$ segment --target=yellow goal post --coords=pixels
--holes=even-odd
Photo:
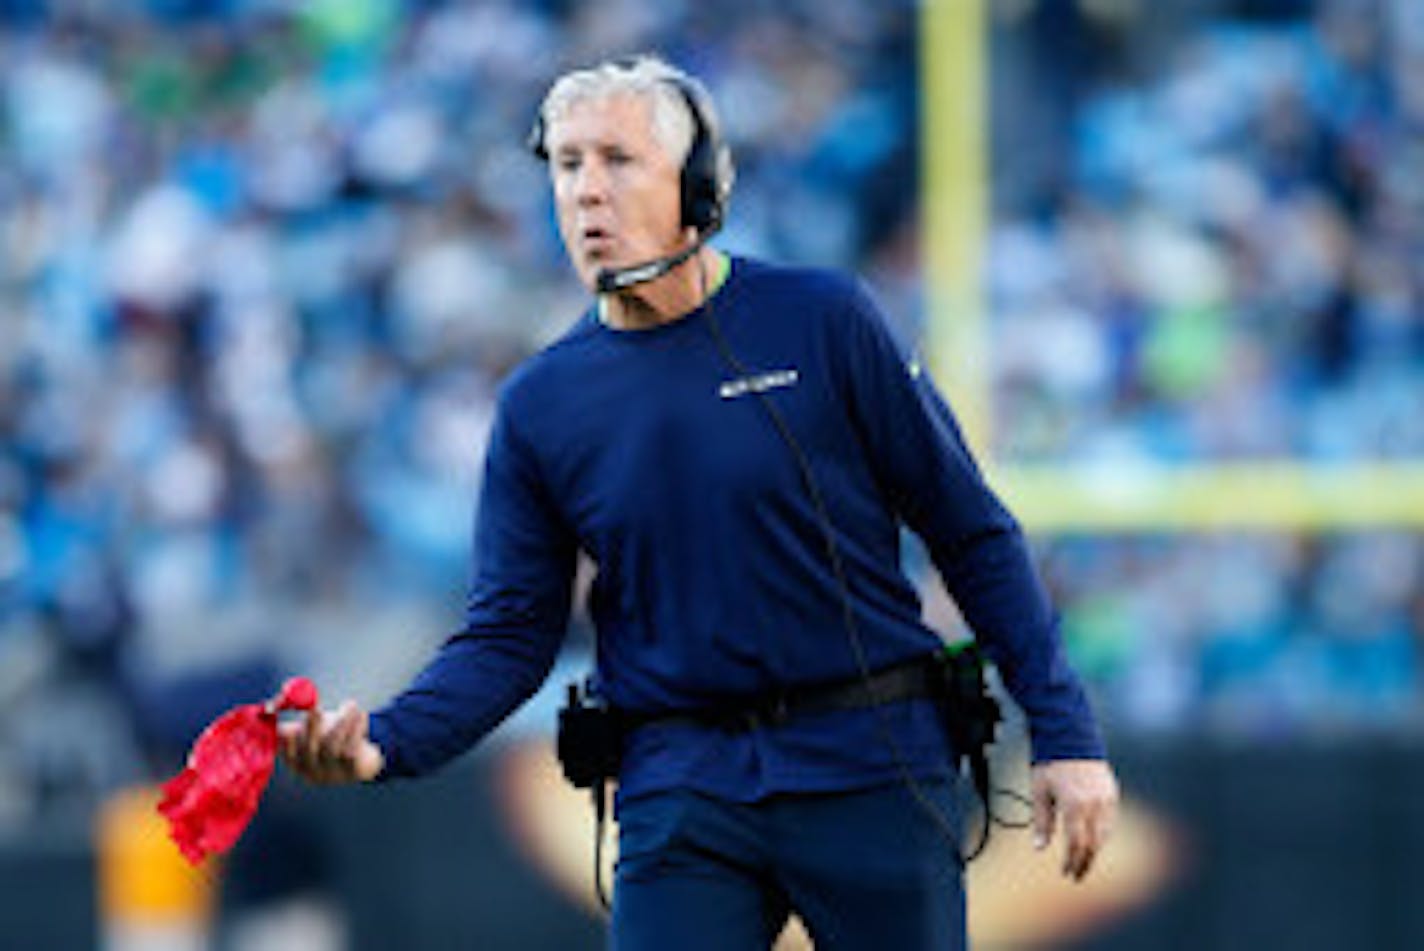
[[[1025,463],[985,456],[992,419],[989,368],[992,340],[983,283],[983,263],[990,205],[988,51],[988,0],[921,0],[920,47],[923,263],[927,305],[924,357],[956,412],[991,481],[1026,526],[1034,532],[1167,532],[1251,529],[1331,531],[1386,527],[1424,529],[1424,461],[1363,461],[1330,465],[1287,459],[1251,462],[1136,465]]]

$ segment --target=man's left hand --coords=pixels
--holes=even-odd
[[[1035,847],[1041,850],[1050,845],[1060,816],[1066,839],[1062,871],[1065,876],[1079,882],[1087,875],[1098,853],[1109,837],[1116,817],[1119,798],[1118,785],[1110,765],[1100,760],[1060,760],[1037,763],[1032,769],[1033,825]]]

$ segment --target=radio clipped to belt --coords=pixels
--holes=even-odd
[[[974,786],[987,812],[990,807],[991,787],[987,749],[996,739],[997,727],[1003,718],[999,703],[989,691],[985,674],[986,662],[976,642],[966,640],[945,646],[939,654],[944,686],[944,692],[941,703],[945,726],[957,759],[956,766],[961,770],[967,766]]]
[[[594,697],[588,684],[570,683],[567,688],[565,704],[559,711],[556,744],[557,756],[566,779],[577,789],[590,788],[617,775],[621,757],[622,734],[618,712]]]
[[[617,776],[621,758],[622,730],[618,712],[594,697],[589,684],[568,684],[565,705],[559,710],[556,743],[556,754],[565,777],[575,789],[590,789],[595,815],[594,882],[597,898],[606,912],[611,906],[603,883],[602,868],[602,852],[607,811],[607,783]]]
[[[588,684],[569,683],[564,707],[559,710],[556,752],[565,777],[575,788],[591,790],[597,823],[596,863],[600,862],[606,807],[607,783],[618,776],[626,731],[649,724],[677,722],[734,730],[771,726],[797,716],[847,709],[863,709],[911,699],[932,699],[937,703],[954,752],[956,772],[967,770],[986,811],[985,836],[969,858],[979,854],[987,838],[992,792],[987,751],[1003,718],[999,704],[988,689],[985,673],[986,661],[973,639],[946,646],[933,654],[870,674],[837,682],[805,686],[712,709],[658,713],[633,713],[613,708],[596,697]],[[600,868],[595,880],[600,901],[607,907]]]

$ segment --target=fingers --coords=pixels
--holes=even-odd
[[[1075,803],[1064,811],[1064,824],[1066,841],[1062,869],[1063,875],[1080,882],[1090,866],[1097,851],[1099,843],[1094,842],[1088,813],[1093,807],[1085,804]]]
[[[334,712],[334,720],[323,733],[318,749],[318,767],[326,783],[350,782],[355,778],[354,755],[351,751],[353,728],[358,724],[357,709],[353,701],[347,700]]]
[[[1109,838],[1115,818],[1119,795],[1116,782],[1109,767],[1101,761],[1065,761],[1042,764],[1034,770],[1035,845],[1045,848],[1051,838],[1055,818],[1061,818],[1065,842],[1061,869],[1065,877],[1081,882],[1091,870],[1099,853]]]
[[[1068,828],[1069,840],[1065,855],[1063,870],[1065,875],[1081,882],[1091,869],[1097,856],[1110,837],[1115,810],[1115,799],[1092,799],[1074,809],[1073,817],[1065,816],[1065,824]]]
[[[278,734],[279,752],[284,759],[290,763],[296,748],[296,744],[302,728],[301,724],[294,721],[278,722]]]
[[[306,778],[309,767],[308,749],[310,734],[320,729],[319,722],[320,712],[314,709],[309,711],[299,720],[292,719],[279,722],[277,726],[278,736],[278,751],[288,766]]]
[[[352,782],[363,777],[357,765],[366,742],[367,715],[352,701],[348,700],[334,711],[310,710],[300,723],[283,723],[278,726],[280,748],[284,759],[295,772],[308,782],[321,785]]]
[[[314,770],[317,765],[320,742],[323,726],[323,715],[320,710],[315,708],[307,712],[303,726],[297,742],[297,760],[309,770]]]
[[[359,713],[353,701],[347,700],[337,710],[337,719],[324,745],[328,757],[339,760],[348,760],[354,758],[354,748],[360,721]]]

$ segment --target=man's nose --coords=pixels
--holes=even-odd
[[[574,195],[579,206],[600,203],[607,198],[608,177],[602,163],[594,161],[586,161],[580,165],[574,181]]]

